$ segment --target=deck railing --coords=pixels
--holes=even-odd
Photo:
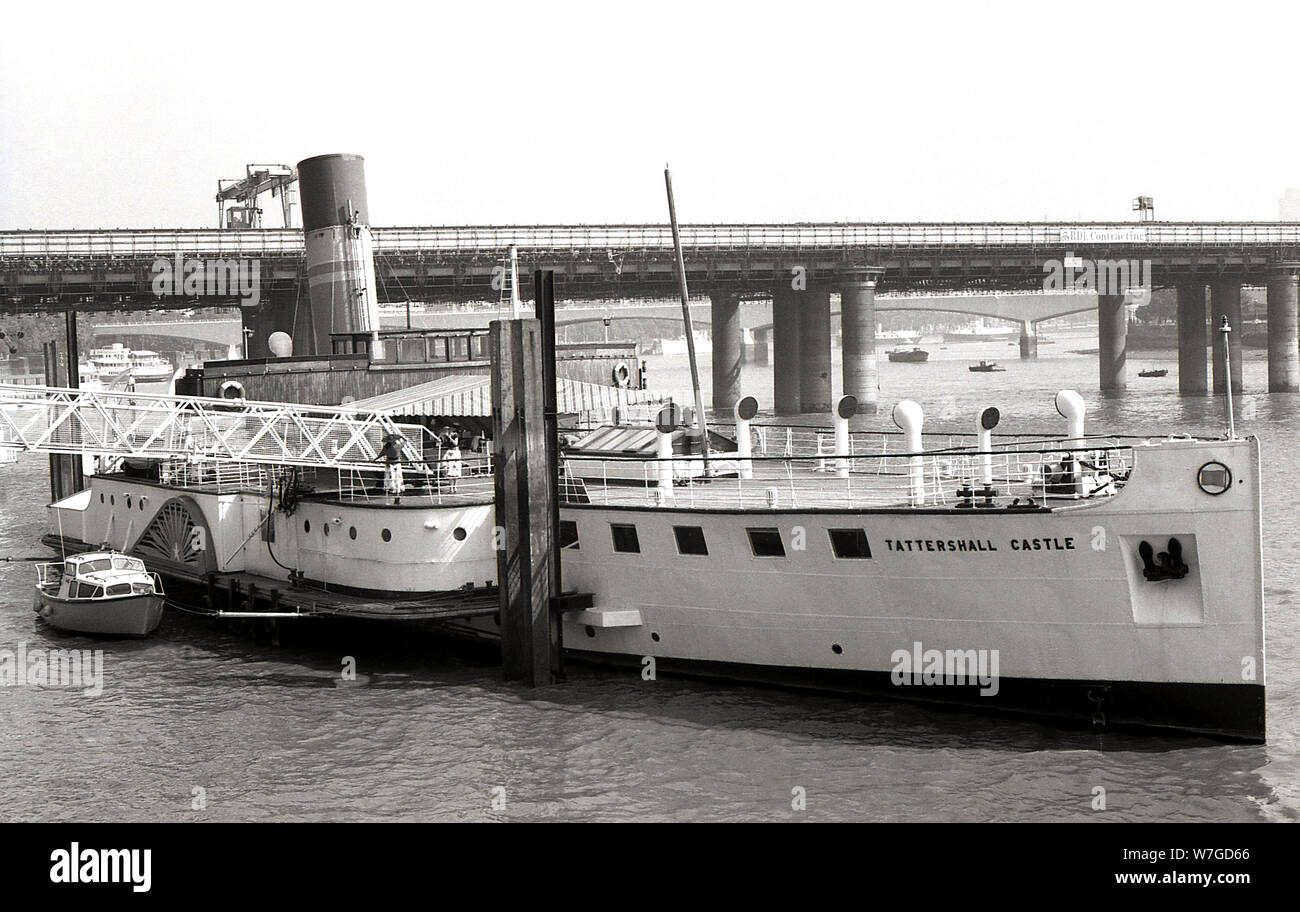
[[[613,506],[657,506],[682,509],[855,509],[875,507],[968,507],[972,509],[1019,507],[1029,509],[1115,495],[1125,485],[1133,465],[1133,446],[1102,443],[1061,441],[1049,446],[1036,442],[987,450],[951,449],[912,453],[902,450],[883,455],[757,456],[744,461],[732,453],[712,455],[708,477],[700,456],[679,456],[671,460],[575,457],[565,459],[561,490],[562,503]]]

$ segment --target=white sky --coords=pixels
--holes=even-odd
[[[665,222],[662,166],[670,161],[682,221],[1131,219],[1131,197],[1150,194],[1164,219],[1275,219],[1283,188],[1300,185],[1300,126],[1293,95],[1300,78],[1300,5],[1292,3],[865,3],[577,2],[339,3],[226,3],[195,12],[180,4],[42,2],[4,4],[0,19],[0,228],[215,227],[217,178],[242,176],[246,162],[294,162],[317,153],[356,152],[366,156],[370,214],[375,225]],[[278,224],[278,206],[267,199],[268,224]]]

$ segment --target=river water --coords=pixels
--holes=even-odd
[[[170,611],[158,632],[143,641],[94,641],[57,633],[39,623],[32,612],[31,563],[0,563],[0,648],[104,649],[104,688],[98,697],[58,687],[0,686],[0,820],[960,820],[1300,820],[1300,691],[1297,577],[1300,572],[1300,396],[1267,396],[1263,353],[1250,352],[1245,363],[1246,395],[1238,399],[1239,429],[1262,437],[1264,452],[1269,744],[1262,746],[1227,745],[1203,739],[1062,732],[1044,725],[928,710],[901,704],[665,679],[644,683],[637,674],[573,668],[567,684],[531,691],[504,684],[489,658],[456,653],[432,638],[383,630],[308,632],[275,647],[212,626],[202,619]],[[928,408],[927,428],[966,430],[980,404],[998,405],[1005,430],[1056,430],[1052,396],[1061,387],[1077,387],[1090,401],[1089,429],[1119,433],[1221,432],[1223,407],[1216,399],[1181,400],[1169,353],[1133,358],[1127,395],[1105,401],[1098,396],[1096,359],[1065,353],[1080,343],[1043,346],[1040,360],[1021,363],[1005,343],[949,346],[924,365],[882,364],[881,415],[860,421],[866,427],[886,427],[892,402],[914,397]],[[44,460],[28,456],[0,468],[0,555],[38,555],[48,487]],[[682,358],[648,358],[651,381],[664,387],[689,385]],[[771,403],[771,369],[746,366],[745,391]],[[970,374],[965,365],[982,357],[1005,361],[1006,373]],[[1150,363],[1171,368],[1167,378],[1139,381],[1135,372]],[[348,656],[356,661],[356,680],[340,675]]]

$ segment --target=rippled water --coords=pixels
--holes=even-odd
[[[484,819],[861,820],[1239,820],[1300,818],[1298,631],[1300,397],[1247,394],[1241,427],[1263,438],[1266,483],[1264,552],[1268,632],[1268,745],[1227,745],[1205,740],[1064,733],[1049,727],[879,702],[662,679],[572,667],[568,684],[532,691],[503,684],[491,659],[456,653],[424,635],[345,628],[293,638],[277,649],[170,611],[158,633],[145,641],[94,641],[53,632],[34,619],[30,563],[0,563],[0,647],[103,648],[106,684],[99,698],[57,688],[0,687],[0,820],[480,820]],[[1181,400],[1175,377],[1139,382],[1135,369],[1162,356],[1133,361],[1128,396],[1105,401],[1096,396],[1096,360],[1046,350],[1039,362],[1019,363],[1011,347],[987,345],[939,350],[930,365],[883,365],[882,403],[909,395],[952,419],[931,424],[963,430],[978,404],[997,404],[1008,429],[1054,429],[1061,423],[1050,403],[1055,389],[1072,385],[1089,395],[1092,427],[1127,432],[1220,430],[1222,407],[1214,399]],[[47,485],[44,460],[25,456],[17,466],[0,466],[0,555],[38,555]],[[686,375],[680,359],[650,359],[651,378],[672,385]],[[747,368],[746,391],[770,402],[770,369]],[[1008,373],[969,375],[964,365],[983,356],[1005,360]],[[1266,388],[1264,363],[1256,352],[1244,367],[1248,391]],[[357,658],[357,681],[340,680],[342,656]],[[1097,786],[1106,789],[1107,811],[1090,809]],[[806,790],[806,811],[791,809],[795,788]],[[885,410],[867,426],[885,426]]]

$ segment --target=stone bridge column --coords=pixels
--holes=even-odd
[[[729,412],[741,396],[741,367],[743,356],[743,333],[740,316],[739,293],[732,291],[710,291],[712,326],[712,405],[715,410]]]
[[[830,295],[828,286],[814,285],[805,292],[796,293],[799,303],[800,412],[824,414],[830,410],[832,400]]]
[[[1100,389],[1104,393],[1108,392],[1117,393],[1126,389],[1126,348],[1127,316],[1124,294],[1099,295],[1098,300]]]
[[[856,397],[859,413],[874,413],[878,410],[879,382],[875,332],[876,319],[875,290],[881,269],[865,269],[852,271],[844,277],[841,289],[842,362],[843,394]]]
[[[1297,277],[1300,273],[1300,267],[1294,266],[1276,267],[1270,274],[1267,287],[1268,323],[1268,392],[1300,392],[1300,337],[1297,326]]]
[[[1223,317],[1227,316],[1231,331],[1228,342],[1228,353],[1230,357],[1232,392],[1236,394],[1242,392],[1242,357],[1241,282],[1240,277],[1221,277],[1211,284],[1211,302],[1212,316],[1210,329],[1213,354],[1213,389],[1216,394],[1225,393],[1228,381],[1225,371],[1224,335],[1219,328]]]
[[[800,374],[799,309],[798,294],[791,289],[788,281],[782,281],[773,288],[773,324],[771,336],[771,348],[773,367],[773,401],[776,415],[798,415],[800,408]]]
[[[1038,355],[1038,342],[1036,334],[1036,324],[1032,321],[1022,321],[1021,326],[1021,332],[1019,342],[1019,354],[1021,359],[1036,359]]]
[[[1178,372],[1179,392],[1183,395],[1202,395],[1208,390],[1206,350],[1208,343],[1206,326],[1205,283],[1196,279],[1189,279],[1177,285],[1178,319]]]

